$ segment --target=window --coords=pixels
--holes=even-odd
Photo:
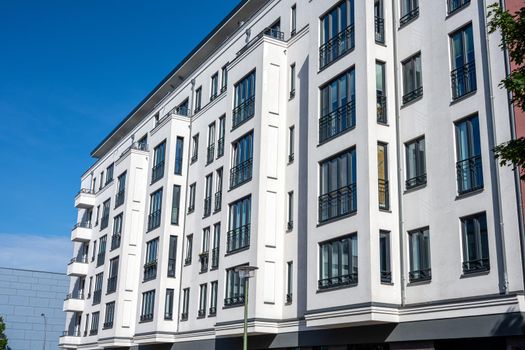
[[[292,37],[296,35],[297,31],[297,9],[295,3],[291,8],[291,35]]]
[[[184,116],[188,116],[190,108],[189,107],[189,100],[187,97],[183,102],[176,107],[177,114]]]
[[[163,177],[164,173],[165,157],[165,153],[166,141],[164,141],[156,147],[154,149],[153,165],[152,172],[152,178],[151,183],[153,183],[157,181]]]
[[[98,224],[100,212],[100,205],[98,205],[97,208],[96,212],[96,216],[95,225],[93,226],[97,226]]]
[[[409,232],[410,267],[409,278],[410,282],[426,281],[431,279],[430,243],[429,232],[429,228],[422,228]]]
[[[326,289],[346,285],[355,285],[358,281],[358,266],[357,243],[357,233],[351,235],[326,242],[320,244],[320,279],[318,282],[318,289]]]
[[[125,172],[118,176],[117,183],[117,193],[115,199],[115,209],[124,203],[125,195],[126,175],[128,174]]]
[[[244,305],[245,299],[245,278],[240,278],[240,274],[235,267],[226,270],[226,297],[224,301],[224,305],[227,306]]]
[[[173,315],[174,295],[174,290],[172,289],[166,289],[165,309],[164,319],[167,320],[171,320],[173,319]]]
[[[451,44],[451,66],[452,70],[451,75],[452,97],[454,100],[477,90],[475,63],[474,45],[473,40],[472,25],[470,24],[457,31],[450,36]]]
[[[448,0],[448,13],[451,14],[466,6],[470,3],[470,0]]]
[[[289,192],[288,193],[288,207],[287,230],[290,231],[293,229],[293,215],[294,217],[293,208],[294,193],[295,192],[291,191]]]
[[[176,146],[175,167],[174,172],[177,176],[182,174],[183,160],[184,140],[185,139],[181,137],[177,137],[176,140]]]
[[[220,236],[221,226],[220,221],[219,223],[214,224],[213,242],[212,251],[211,265],[211,269],[215,269],[218,267],[219,259]]]
[[[152,321],[154,316],[155,291],[156,290],[153,290],[142,293],[142,306],[141,311],[140,322],[143,322]]]
[[[417,53],[411,57],[406,60],[402,62],[403,70],[403,104],[406,104],[422,96],[423,92],[422,80],[421,59],[421,54]]]
[[[115,302],[111,302],[106,304],[105,311],[105,320],[103,325],[103,329],[111,329],[113,326],[114,316],[115,306]]]
[[[319,142],[322,143],[330,139],[355,126],[355,77],[353,68],[321,87],[320,91],[321,101],[321,107],[319,123]]]
[[[426,184],[427,180],[426,168],[425,151],[425,137],[421,137],[413,141],[408,142],[405,146],[406,152],[406,180],[405,184],[407,190]]]
[[[96,240],[93,242],[93,246],[92,263],[95,259],[96,253],[97,244],[97,241]]]
[[[292,125],[289,129],[289,137],[288,156],[288,162],[291,163],[294,161],[294,153],[295,131],[295,127],[293,126]]]
[[[458,187],[458,193],[463,194],[483,188],[483,180],[479,125],[479,120],[476,115],[455,123],[456,135],[457,161],[456,168]]]
[[[342,153],[320,163],[320,185],[319,208],[319,222],[322,223],[332,219],[344,216],[357,211],[356,178],[356,158],[355,149],[350,149]]]
[[[160,189],[156,191],[150,195],[150,205],[148,219],[148,232],[160,226],[161,220],[162,195],[163,190],[161,187]]]
[[[214,211],[215,213],[220,211],[222,206],[222,189],[223,173],[223,169],[222,167],[216,170],[216,182],[215,203],[215,207]]]
[[[287,280],[286,284],[287,286],[286,292],[287,290],[286,299],[287,304],[292,302],[293,294],[293,263],[294,262],[291,261],[287,262],[287,274],[286,272]]]
[[[207,217],[207,216],[211,215],[212,200],[213,182],[213,174],[210,174],[206,176],[205,181],[205,189],[204,208],[203,217]]]
[[[385,43],[384,26],[383,2],[383,1],[384,0],[375,0],[374,3],[374,10],[375,20],[374,24],[375,32],[375,39],[376,43],[383,44]]]
[[[169,240],[168,262],[168,269],[167,276],[170,277],[175,277],[176,266],[176,262],[177,240],[177,236],[170,235]]]
[[[216,315],[217,311],[217,306],[218,286],[218,281],[214,281],[210,283],[211,294],[210,301],[209,316],[211,316]]]
[[[114,217],[113,230],[113,232],[111,240],[111,251],[120,247],[122,228],[123,213],[122,215],[122,213]]]
[[[110,198],[103,203],[103,208],[101,221],[100,230],[102,230],[109,226],[109,222],[110,202]]]
[[[226,119],[224,115],[219,118],[219,132],[217,146],[217,158],[223,157],[224,153],[224,147],[225,127],[225,123]]]
[[[118,256],[110,260],[109,275],[107,283],[107,294],[109,294],[115,292],[117,288],[118,269],[119,265],[119,258]]]
[[[142,137],[141,137],[137,143],[139,149],[142,150],[146,150],[147,152],[148,146],[148,135],[147,133]]]
[[[252,118],[255,112],[255,82],[256,74],[255,76],[255,69],[239,82],[235,86],[235,97],[234,104],[232,125],[232,129],[234,129],[248,120]]]
[[[86,314],[85,323],[84,332],[84,336],[85,338],[88,334],[89,320],[89,314]]]
[[[207,158],[207,164],[209,164],[214,161],[215,151],[215,138],[216,128],[215,121],[208,126],[208,137]]]
[[[228,74],[227,65],[226,65],[221,68],[221,93],[225,91],[226,91],[227,87],[228,79]]]
[[[96,335],[98,334],[99,320],[99,312],[93,312],[92,314],[91,325],[89,334],[92,335]]]
[[[98,273],[100,274],[96,274],[95,279],[95,284],[93,296],[93,305],[99,304],[101,299],[102,286],[103,282],[103,273]]]
[[[463,272],[466,274],[475,272],[488,271],[490,268],[488,242],[486,213],[481,213],[471,216],[462,218],[461,222],[463,242]]]
[[[253,132],[251,132],[232,143],[232,167],[230,171],[230,188],[235,188],[251,180],[252,176],[253,150]]]
[[[231,204],[230,207],[229,230],[227,236],[227,252],[229,253],[248,247],[250,243],[250,233],[251,211],[251,196],[239,200]]]
[[[197,161],[198,157],[198,152],[199,138],[199,134],[196,134],[192,139],[192,153],[191,162],[192,164]]]
[[[382,283],[391,283],[392,278],[390,256],[390,232],[381,230],[379,234],[380,242],[379,241],[380,259],[380,279]]]
[[[176,225],[180,224],[179,223],[180,203],[180,198],[181,186],[177,185],[174,185],[173,188],[172,206],[171,219],[171,224]]]
[[[105,258],[106,249],[107,235],[103,235],[99,240],[99,251],[97,257],[97,267],[98,267],[104,264]]]
[[[382,143],[378,143],[377,149],[378,167],[378,185],[379,205],[379,209],[384,210],[389,210],[389,193],[388,170],[388,163],[387,148],[387,144]]]
[[[214,100],[218,95],[218,73],[215,73],[211,78],[211,86],[210,101]]]
[[[146,252],[144,268],[144,276],[143,280],[148,281],[156,278],[157,266],[157,257],[159,238],[156,238],[146,243]]]
[[[202,238],[201,253],[199,254],[200,266],[201,264],[200,271],[202,273],[208,271],[209,256],[210,238],[210,227],[207,227],[203,229]]]
[[[207,284],[202,284],[200,285],[199,296],[199,304],[198,317],[204,317],[206,314],[206,308],[207,288]]]
[[[408,23],[415,19],[419,16],[419,0],[401,0],[401,11],[400,26],[403,26]]]
[[[192,258],[193,237],[193,236],[194,235],[188,235],[186,239],[186,250],[185,265],[187,265],[191,264]]]
[[[112,163],[107,167],[106,172],[106,180],[105,185],[107,185],[113,181],[114,165],[114,163]]]
[[[183,290],[183,301],[182,306],[181,321],[187,320],[188,318],[189,308],[190,288],[186,288],[184,289]]]
[[[89,279],[89,288],[87,296],[87,299],[90,299],[91,297],[92,288],[93,282],[93,276],[90,276]]]
[[[99,189],[100,191],[103,187],[104,189],[104,171],[101,171],[100,176],[100,184]]]
[[[194,106],[195,104],[195,109],[194,113],[198,113],[201,109],[202,105],[202,85],[195,90],[195,101]]]
[[[321,46],[319,50],[319,64],[321,69],[333,62],[352,50],[355,46],[354,33],[354,0],[343,0],[322,17],[320,22],[321,26]]]
[[[296,65],[294,62],[290,67],[290,99],[294,98],[295,97],[296,85]]]
[[[376,106],[377,110],[376,114],[377,118],[377,123],[383,124],[387,124],[386,94],[385,71],[385,63],[377,61],[376,62]]]
[[[193,212],[195,208],[195,204],[196,188],[196,183],[194,183],[190,185],[189,190],[189,203],[187,212],[189,214]]]

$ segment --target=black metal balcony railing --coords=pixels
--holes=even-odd
[[[145,314],[142,314],[140,317],[140,322],[145,322],[152,321],[153,319],[153,313],[149,313]]]
[[[209,259],[209,252],[201,252],[203,253],[199,254],[200,268],[200,272],[203,273],[207,272],[208,271]]]
[[[423,174],[422,174],[406,180],[405,185],[407,190],[426,184],[427,180],[427,174],[425,173]]]
[[[74,230],[78,228],[82,228],[91,229],[92,227],[91,222],[89,221],[82,221],[76,224],[75,224],[72,230]]]
[[[287,223],[287,231],[289,231],[293,230],[293,220],[289,220]]]
[[[91,336],[99,334],[98,333],[98,328],[94,328],[96,329],[90,329],[89,335]]]
[[[375,41],[378,43],[382,43],[382,45],[385,41],[384,21],[384,18],[376,16],[375,19]]]
[[[217,308],[215,307],[210,307],[209,310],[209,316],[216,315],[217,311]]]
[[[92,305],[94,305],[99,304],[101,300],[102,290],[95,290],[93,293],[93,300]]]
[[[244,305],[245,301],[245,299],[244,295],[237,295],[239,296],[235,296],[229,297],[224,299],[224,304],[225,306],[229,306]]]
[[[470,2],[470,0],[448,0],[448,13],[451,14],[469,4]]]
[[[204,200],[204,208],[203,217],[209,217],[207,216],[211,215],[212,199],[211,195],[210,197],[206,197]]]
[[[482,161],[480,156],[476,156],[457,162],[456,165],[458,188],[458,193],[462,194],[466,193],[483,188]]]
[[[157,164],[153,166],[152,171],[152,178],[151,183],[153,183],[157,181],[163,177],[164,175],[164,169],[165,163],[166,162],[162,161]]]
[[[115,292],[117,288],[117,276],[111,276],[113,277],[109,277],[107,281],[107,294],[109,294]]]
[[[287,293],[286,296],[286,303],[292,303],[293,297],[292,293]]]
[[[378,182],[379,205],[379,209],[384,210],[389,210],[390,206],[389,205],[389,184],[388,180],[379,179]]]
[[[121,234],[116,234],[118,233],[114,234],[113,233],[111,240],[111,250],[114,250],[120,247],[121,239]]]
[[[324,222],[329,220],[356,212],[357,207],[356,184],[352,184],[319,196],[319,222]]]
[[[188,319],[188,312],[182,312],[181,315],[181,321],[189,320]]]
[[[103,325],[103,329],[111,329],[113,326],[113,322],[111,321],[109,322],[104,322]]]
[[[78,197],[81,194],[95,194],[95,191],[91,189],[82,188],[77,194]]]
[[[185,266],[190,265],[192,261],[192,259],[191,255],[190,255],[186,257],[184,261]]]
[[[251,180],[252,178],[252,165],[253,159],[249,159],[241,163],[234,166],[230,171],[230,189],[237,187]]]
[[[169,258],[168,261],[168,269],[167,276],[170,277],[175,277],[176,263],[176,259],[174,258]]]
[[[381,271],[381,282],[384,283],[391,283],[392,278],[392,274],[391,271]]]
[[[233,109],[232,116],[233,114],[232,121],[232,129],[236,128],[253,117],[255,113],[255,95],[253,95],[237,106]]]
[[[386,108],[387,104],[387,99],[385,95],[383,95],[383,93],[379,91],[377,91],[376,102],[377,123],[386,124],[387,124],[387,110]]]
[[[284,39],[284,32],[280,31],[276,29],[269,28],[265,28],[267,29],[263,30],[263,35],[267,36],[283,41]]]
[[[70,299],[77,300],[84,300],[85,298],[84,293],[80,291],[77,291],[67,294],[65,300],[72,300]]]
[[[115,208],[116,208],[123,204],[125,199],[125,191],[126,190],[122,189],[116,194],[115,201]]]
[[[76,329],[78,330],[69,330],[63,331],[62,336],[63,337],[69,336],[70,337],[80,337],[81,335],[81,334],[80,330]]]
[[[222,204],[222,191],[219,191],[215,193],[215,199],[214,208],[214,212],[218,212],[221,210]]]
[[[212,144],[207,147],[207,164],[209,164],[213,162],[215,155],[215,144]]]
[[[198,159],[198,154],[196,151],[192,156],[190,160],[190,164],[191,164],[195,163]]]
[[[143,280],[146,281],[152,280],[156,278],[157,270],[157,260],[155,259],[154,261],[148,262],[144,264],[144,275]]]
[[[417,7],[412,10],[408,12],[400,18],[400,26],[403,26],[413,20],[419,16],[419,7]]]
[[[319,65],[321,69],[333,62],[345,54],[349,52],[353,49],[355,45],[354,30],[354,25],[352,24],[347,27],[324,44],[319,48]]]
[[[88,261],[88,260],[87,256],[78,256],[76,257],[75,257],[70,260],[70,264],[75,263],[87,263]]]
[[[102,216],[100,224],[100,230],[102,230],[109,226],[109,214]]]
[[[423,269],[411,271],[409,273],[409,278],[410,282],[415,282],[431,280],[431,269],[429,268],[427,269]]]
[[[227,236],[227,252],[230,253],[244,248],[249,246],[250,242],[250,223],[228,231]]]
[[[318,289],[326,289],[347,285],[354,285],[358,283],[358,276],[357,272],[354,272],[354,273],[338,276],[328,278],[319,280],[318,283]]]
[[[319,120],[319,142],[324,142],[351,128],[355,127],[355,100],[352,98],[346,105],[342,106],[335,110],[323,116]]]
[[[158,210],[148,215],[148,231],[150,231],[160,226],[161,218],[161,209]]]
[[[218,247],[211,249],[211,269],[215,269],[218,268],[219,262],[219,249]]]
[[[403,100],[403,104],[406,104],[422,96],[423,94],[423,87],[421,86],[403,95],[402,100]]]
[[[224,154],[224,146],[225,140],[224,142],[224,137],[220,138],[219,138],[217,142],[217,159],[223,156]]]
[[[288,157],[288,162],[289,164],[294,162],[294,153],[290,153]]]
[[[104,264],[105,258],[105,251],[100,253],[97,256],[97,262],[96,266],[98,267]]]
[[[481,258],[483,259],[479,259],[467,261],[463,262],[463,271],[465,274],[479,272],[489,271],[490,267],[489,258]]]
[[[475,60],[455,69],[451,72],[451,76],[452,96],[454,100],[459,98],[472,92],[476,91],[477,87],[476,81],[476,77]]]
[[[205,317],[206,314],[205,309],[199,309],[198,312],[198,317],[200,318]]]

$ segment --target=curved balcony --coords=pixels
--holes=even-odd
[[[75,198],[75,207],[81,209],[86,209],[93,208],[95,204],[95,194],[93,190],[89,189],[81,189]]]
[[[89,222],[80,222],[75,225],[72,230],[71,236],[71,240],[77,242],[89,242],[92,238],[92,230],[91,223]]]
[[[87,257],[76,257],[72,259],[68,265],[67,270],[67,275],[70,276],[76,276],[78,277],[87,276],[88,272],[88,268]]]

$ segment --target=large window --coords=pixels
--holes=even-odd
[[[118,176],[117,183],[117,193],[115,199],[115,209],[124,203],[125,195],[126,174],[126,172],[125,172]]]
[[[377,118],[377,122],[381,124],[387,124],[387,106],[385,74],[385,63],[376,61],[376,107],[377,109],[376,114]]]
[[[177,176],[182,174],[183,160],[184,142],[184,138],[180,137],[177,137],[176,141],[175,160],[175,165],[174,172]]]
[[[472,116],[455,123],[456,135],[457,161],[456,168],[458,187],[458,193],[462,194],[483,188],[483,183],[482,164],[480,138],[479,124],[479,120],[477,116]]]
[[[160,226],[161,220],[162,193],[162,188],[161,188],[150,195],[150,205],[148,219],[148,232]]]
[[[101,230],[105,229],[109,225],[110,205],[110,198],[103,203],[102,219],[101,217],[100,231]]]
[[[210,94],[210,101],[214,100],[218,95],[218,91],[219,79],[218,73],[216,73],[211,77]]]
[[[213,174],[208,174],[205,179],[204,207],[203,216],[206,217],[210,215],[211,215],[212,202],[213,182]]]
[[[297,31],[297,8],[295,4],[291,7],[291,35],[292,37],[296,35]]]
[[[384,210],[389,210],[389,191],[388,170],[388,166],[387,145],[384,143],[378,143],[377,149],[378,165],[378,189],[379,209]]]
[[[207,227],[203,229],[202,238],[201,253],[199,254],[200,266],[201,264],[200,271],[202,273],[208,271],[209,260],[210,238],[210,227]]]
[[[321,117],[319,120],[319,142],[324,142],[355,126],[355,77],[353,68],[331,81],[322,87],[320,91],[321,101]]]
[[[157,264],[158,256],[157,258],[158,251],[159,237],[146,243],[146,254],[144,268],[144,281],[148,281],[156,278],[157,268]]]
[[[409,278],[410,282],[415,282],[429,280],[431,279],[430,241],[429,231],[428,227],[409,232],[410,267]]]
[[[426,168],[425,149],[425,137],[421,137],[417,139],[409,142],[405,144],[406,154],[406,180],[405,184],[407,190],[426,184],[427,180]]]
[[[196,183],[194,183],[189,186],[189,200],[187,212],[188,214],[193,212],[195,209],[195,205],[196,187]]]
[[[93,305],[99,304],[101,300],[102,287],[103,281],[103,273],[101,272],[95,276],[95,283],[93,295]]]
[[[114,318],[115,306],[115,302],[111,302],[106,304],[105,309],[105,318],[103,326],[103,329],[111,329],[113,326]]]
[[[164,174],[165,156],[166,141],[164,141],[154,148],[154,152],[153,163],[152,174],[152,178],[151,182],[153,183],[157,181],[162,178]]]
[[[150,291],[144,292],[142,295],[142,306],[141,310],[140,321],[143,322],[152,321],[154,316],[155,291],[156,290],[152,290]]]
[[[107,282],[107,294],[109,294],[115,292],[117,288],[118,269],[119,265],[119,258],[118,256],[110,260],[109,272],[109,276]]]
[[[211,263],[211,269],[215,269],[218,267],[219,261],[220,238],[221,230],[221,226],[220,222],[215,224],[214,224],[212,252]]]
[[[235,85],[235,96],[233,113],[232,128],[234,129],[248,120],[252,118],[255,112],[255,83],[256,75],[255,70],[250,73],[244,78]]]
[[[122,228],[123,215],[122,213],[114,217],[113,230],[111,241],[111,251],[120,247],[121,240]]]
[[[218,212],[221,210],[222,204],[222,194],[223,174],[223,169],[222,167],[216,170],[216,184],[215,197],[214,212]]]
[[[99,323],[99,319],[100,313],[98,312],[93,312],[92,314],[91,325],[89,334],[92,335],[97,335],[98,333]]]
[[[482,213],[462,218],[461,222],[463,241],[463,269],[464,273],[471,273],[475,272],[486,271],[490,269],[487,227],[486,213]]]
[[[382,283],[391,283],[392,279],[391,266],[390,241],[390,232],[381,230],[379,234],[379,239],[380,261],[380,278]]]
[[[450,36],[451,44],[451,69],[452,67],[451,77],[452,95],[453,99],[457,99],[471,92],[476,91],[477,87],[476,80],[475,57],[474,53],[473,32],[472,25],[470,24],[457,31]]]
[[[106,172],[106,180],[105,185],[107,185],[113,181],[114,165],[114,163],[112,163],[107,167]]]
[[[186,248],[185,255],[186,253],[185,260],[185,265],[187,265],[191,264],[192,260],[193,241],[193,235],[188,235],[186,238]]]
[[[227,64],[221,68],[221,93],[227,90],[228,76]]]
[[[195,90],[195,100],[194,104],[195,108],[194,113],[198,113],[201,110],[202,106],[202,85]]]
[[[216,315],[217,311],[217,307],[218,287],[218,281],[212,281],[210,285],[211,292],[210,301],[209,316],[211,316]]]
[[[251,180],[252,176],[253,154],[253,132],[251,132],[232,143],[232,167],[230,171],[230,188],[234,188]]]
[[[189,310],[190,288],[186,288],[184,289],[183,290],[183,300],[182,305],[181,320],[187,320],[188,318]]]
[[[358,281],[358,260],[357,233],[351,235],[326,242],[320,244],[320,271],[318,285],[318,289],[326,289],[346,285],[355,285]]]
[[[207,158],[207,164],[209,164],[214,161],[215,151],[215,144],[216,130],[216,126],[215,121],[208,126],[208,137]]]
[[[199,302],[198,317],[203,317],[206,315],[207,289],[207,284],[201,284],[199,290]]]
[[[104,264],[106,253],[107,235],[105,235],[101,237],[99,241],[99,248],[97,258],[97,267],[98,267]]]
[[[224,153],[225,131],[225,125],[226,119],[224,115],[219,118],[219,120],[218,141],[217,142],[217,158],[223,157]]]
[[[174,289],[166,289],[165,308],[164,319],[167,320],[171,320],[173,319],[173,315],[174,295]]]
[[[168,262],[168,267],[167,276],[170,277],[175,277],[176,269],[176,262],[177,240],[177,236],[170,235],[169,240]]]
[[[333,62],[353,49],[355,45],[354,34],[354,0],[343,0],[338,5],[333,8],[325,15],[320,19],[321,43],[319,51],[319,65],[321,69]]]
[[[419,0],[401,0],[401,12],[400,25],[402,26],[410,22],[415,19],[419,16]]]
[[[356,183],[356,159],[355,148],[344,152],[320,163],[320,185],[319,208],[319,222],[323,222],[355,212],[357,208]]]
[[[180,206],[180,202],[181,186],[177,185],[174,185],[173,188],[172,206],[171,219],[171,224],[176,225],[180,224],[179,223]]]
[[[406,104],[422,96],[423,92],[422,77],[421,58],[421,54],[417,53],[409,58],[402,62],[403,70],[403,104]]]
[[[192,151],[191,162],[192,164],[197,161],[198,157],[199,136],[199,135],[200,134],[197,134],[192,137]]]
[[[229,226],[229,230],[227,236],[227,252],[229,253],[249,246],[250,242],[251,205],[251,195],[235,202],[230,205]]]
[[[374,11],[375,19],[374,23],[375,33],[375,39],[376,43],[384,44],[385,42],[384,21],[384,17],[383,0],[375,0],[374,3]]]
[[[239,271],[236,271],[236,268],[231,268],[226,270],[226,296],[224,301],[224,305],[226,306],[243,305],[245,300],[245,279],[240,277]]]

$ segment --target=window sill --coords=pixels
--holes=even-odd
[[[342,220],[343,220],[356,215],[357,213],[357,209],[356,211],[346,214],[342,216],[337,217],[318,223],[316,227],[319,227],[336,222]]]
[[[476,189],[471,191],[456,195],[455,200],[459,200],[473,196],[477,195],[483,192],[484,190],[484,188],[479,188],[481,189]]]
[[[452,106],[461,102],[473,96],[477,93],[477,90],[475,90],[461,96],[457,98],[452,100],[449,105],[450,106]]]

